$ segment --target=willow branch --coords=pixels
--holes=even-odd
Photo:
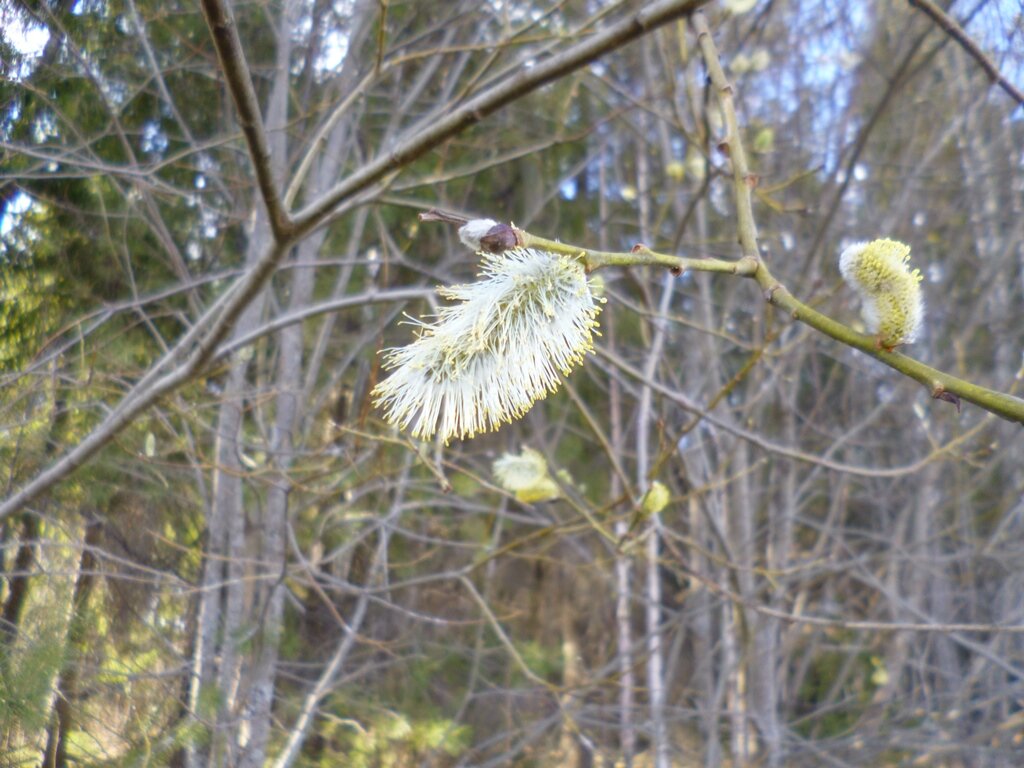
[[[699,43],[728,131],[728,151],[733,163],[738,216],[739,237],[744,252],[757,260],[757,268],[751,275],[762,289],[766,300],[786,311],[792,317],[844,344],[859,350],[924,385],[934,399],[953,395],[1006,419],[1024,424],[1024,400],[977,385],[933,368],[900,353],[879,349],[875,339],[859,333],[815,310],[797,299],[773,276],[768,267],[758,256],[752,210],[750,175],[736,127],[737,121],[732,96],[732,87],[725,76],[704,15],[698,12],[692,19]]]
[[[984,52],[981,48],[956,21],[931,0],[908,0],[910,5],[919,9],[931,18],[945,33],[962,47],[985,71],[992,82],[1000,87],[1021,106],[1024,106],[1024,91],[1018,88],[1003,76],[996,65]]]
[[[842,343],[859,350],[925,386],[932,397],[938,399],[950,394],[972,403],[1005,419],[1024,424],[1024,400],[964,380],[924,364],[904,354],[879,349],[875,337],[862,334],[802,303],[776,281],[763,264],[754,277],[764,290],[769,302],[785,310],[794,318]]]
[[[772,275],[766,264],[757,257],[747,256],[735,261],[710,258],[689,258],[654,252],[642,245],[629,252],[612,252],[598,251],[547,239],[516,229],[517,234],[523,246],[541,248],[581,259],[589,270],[610,266],[666,266],[678,274],[684,271],[708,272],[753,278],[762,289],[765,300],[785,311],[791,317],[848,346],[857,349],[925,386],[933,398],[942,398],[949,393],[1005,419],[1024,424],[1024,400],[970,382],[929,366],[901,353],[880,349],[875,337],[862,334],[800,301]],[[749,229],[739,235],[757,247]],[[748,190],[741,174],[738,186]]]
[[[746,212],[739,216],[739,238],[746,255],[736,260],[709,258],[691,258],[656,252],[643,245],[638,245],[628,252],[612,252],[592,249],[542,237],[514,227],[515,245],[546,250],[578,259],[590,271],[610,266],[665,266],[678,275],[685,271],[717,273],[750,278],[757,282],[768,302],[782,309],[793,318],[848,346],[859,350],[925,386],[933,398],[948,400],[963,399],[1005,419],[1024,424],[1024,400],[959,378],[934,368],[898,352],[880,349],[875,337],[862,334],[803,303],[774,277],[765,263],[757,255],[757,244],[752,211],[748,169],[742,152],[732,152],[738,167],[734,172],[738,209]],[[419,216],[421,220],[465,223],[465,219],[433,210]],[[739,144],[738,133],[733,133],[730,142],[734,150]],[[735,113],[728,99],[731,124],[735,125]],[[724,74],[719,66],[717,75],[712,77],[713,82]]]
[[[662,266],[668,268],[677,274],[687,271],[715,272],[750,277],[756,272],[758,265],[757,260],[745,257],[738,260],[726,260],[714,258],[690,258],[656,252],[643,245],[637,245],[629,252],[612,252],[590,249],[540,237],[516,228],[517,237],[523,247],[536,248],[573,257],[583,262],[588,271],[611,266]]]
[[[696,13],[692,21],[703,57],[722,113],[727,134],[718,146],[730,158],[733,170],[735,201],[737,213],[738,239],[743,253],[757,261],[761,265],[758,248],[756,227],[753,214],[751,190],[756,184],[756,177],[750,172],[739,130],[733,96],[733,87],[726,77],[705,17],[702,13]]]

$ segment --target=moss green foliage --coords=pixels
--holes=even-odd
[[[32,733],[44,727],[50,716],[49,700],[54,680],[64,661],[64,643],[57,627],[51,627],[48,631],[43,627],[37,635],[22,638],[13,646],[0,643],[0,733]]]
[[[824,712],[808,717],[800,726],[800,732],[809,737],[822,738],[835,738],[848,735],[864,714],[876,689],[889,682],[888,674],[880,657],[867,651],[853,653],[852,661],[850,651],[818,649],[799,692],[799,710],[807,713]]]
[[[337,765],[340,759],[354,768],[400,768],[427,760],[434,765],[443,766],[462,753],[470,743],[471,731],[468,726],[455,724],[448,720],[440,719],[411,720],[400,714],[392,712],[382,712],[365,724],[341,721],[326,730],[325,737],[336,736],[338,749],[331,750],[325,749],[320,759],[306,764],[326,767]]]
[[[457,723],[443,716],[424,694],[434,684],[440,684],[451,665],[430,658],[411,665],[408,679],[394,691],[398,698],[390,704],[346,694],[338,694],[329,698],[325,710],[336,714],[325,718],[314,749],[308,750],[299,764],[317,768],[337,765],[339,761],[361,768],[400,768],[426,761],[431,765],[448,766],[453,758],[463,754],[472,741],[473,732],[469,725]]]

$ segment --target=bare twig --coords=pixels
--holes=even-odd
[[[931,0],[908,0],[909,4],[917,8],[926,14],[948,35],[964,49],[985,71],[991,81],[1002,89],[1021,106],[1024,106],[1024,91],[1014,85],[1003,76],[995,64],[957,22]]]
[[[231,11],[222,0],[202,0],[203,11],[215,42],[220,63],[238,114],[238,121],[246,140],[260,190],[275,238],[280,241],[287,237],[293,225],[281,202],[277,182],[273,177],[271,162],[271,153],[256,93]]]
[[[0,504],[0,519],[22,508],[33,499],[80,467],[159,399],[183,384],[203,368],[213,352],[230,330],[238,316],[259,292],[275,267],[284,250],[275,244],[255,265],[253,269],[223,295],[195,326],[136,384],[91,433],[55,463],[37,475],[27,484]],[[202,338],[204,328],[211,331]]]
[[[446,115],[431,115],[407,131],[406,139],[341,182],[323,196],[295,214],[296,231],[303,234],[317,227],[331,216],[337,206],[399,168],[413,161],[451,137],[477,123],[503,106],[524,96],[542,86],[568,74],[659,27],[695,11],[706,4],[707,0],[661,0],[645,6],[590,38],[495,85]]]
[[[377,303],[400,302],[424,298],[434,294],[434,288],[411,287],[382,291],[374,291],[353,295],[348,295],[318,303],[277,317],[242,337],[235,339],[217,349],[211,358],[211,362],[223,359],[264,337],[282,329],[311,318],[349,308]]]
[[[690,399],[684,394],[655,380],[647,382],[650,387],[668,399],[714,426],[747,442],[769,453],[832,471],[856,476],[878,478],[896,478],[914,474],[964,442],[962,436],[931,452],[922,458],[905,465],[894,467],[867,467],[833,461],[823,456],[772,442],[725,419],[712,414],[709,407],[704,407]],[[598,348],[598,354],[616,368],[637,381],[646,381],[643,372],[632,366],[608,349]]]
[[[748,600],[712,579],[707,578],[685,564],[683,554],[669,539],[667,545],[674,555],[673,566],[678,567],[689,577],[699,582],[708,589],[735,604],[743,606],[757,613],[792,624],[799,624],[827,628],[859,631],[888,632],[942,633],[1024,634],[1024,624],[1003,625],[986,623],[894,622],[863,621],[835,619],[790,613]]]
[[[468,577],[463,575],[456,577],[476,603],[495,635],[508,652],[513,661],[527,679],[536,684],[551,691],[555,691],[556,687],[533,671],[522,657],[494,614],[490,607]]]

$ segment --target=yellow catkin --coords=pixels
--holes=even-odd
[[[923,323],[924,305],[920,287],[922,277],[919,269],[909,269],[910,247],[898,241],[887,239],[878,239],[873,241],[856,243],[844,249],[840,257],[840,270],[846,282],[860,294],[863,303],[862,315],[869,332],[877,335],[879,346],[888,349],[915,341]]]

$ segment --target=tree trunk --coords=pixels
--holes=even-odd
[[[71,614],[66,645],[68,649],[67,656],[57,682],[53,715],[44,753],[43,764],[46,768],[64,768],[68,765],[67,744],[69,735],[74,726],[74,721],[78,699],[77,686],[81,662],[87,649],[86,637],[90,624],[87,613],[87,606],[97,580],[97,559],[93,551],[99,541],[101,530],[101,523],[95,518],[86,521],[82,553],[72,599]]]
[[[0,619],[0,643],[10,649],[18,636],[23,610],[27,599],[32,566],[35,559],[35,552],[39,531],[39,519],[33,511],[21,514],[21,534],[18,542],[17,551],[11,570],[7,576],[8,584],[8,592]]]

